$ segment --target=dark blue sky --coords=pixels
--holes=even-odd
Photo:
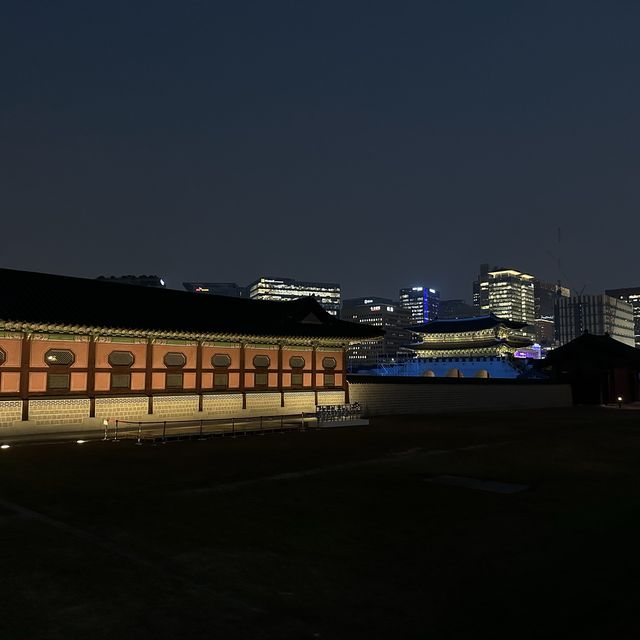
[[[429,1],[413,2],[245,2],[140,2],[104,2],[4,2],[0,11],[0,211],[2,223],[2,266],[88,276],[104,273],[159,273],[175,286],[190,279],[248,282],[261,273],[342,282],[345,295],[396,295],[398,287],[422,283],[440,288],[444,297],[467,297],[480,262],[513,266],[590,291],[640,284],[637,256],[640,215],[640,2],[629,0],[528,2]],[[562,227],[562,274],[557,269],[557,227]]]

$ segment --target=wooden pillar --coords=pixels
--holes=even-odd
[[[312,387],[314,391],[315,400],[314,400],[316,407],[318,403],[317,377],[317,365],[316,361],[317,357],[317,346],[313,344],[312,349]]]
[[[246,355],[245,348],[245,344],[241,342],[240,351],[240,388],[242,395],[242,406],[243,410],[246,409],[246,401],[245,378],[245,359]]]
[[[148,413],[149,415],[153,414],[153,393],[152,380],[153,358],[153,339],[149,338],[147,342],[146,351],[145,378],[145,393],[148,398]]]
[[[89,417],[94,418],[95,416],[95,379],[96,357],[96,336],[91,334],[90,338],[88,350],[87,375],[87,392],[90,402],[90,408]]]
[[[342,364],[341,368],[342,372],[342,385],[345,395],[345,403],[349,404],[350,400],[349,399],[349,386],[346,375],[346,346],[342,345],[341,351],[342,355]]]
[[[24,332],[21,343],[21,358],[20,381],[20,396],[22,400],[22,420],[29,420],[29,374],[30,366],[31,344],[31,334]]]
[[[281,398],[281,407],[285,407],[285,401],[283,385],[283,346],[280,342],[278,345],[278,354],[277,359],[278,363],[277,380],[277,385],[280,392]]]
[[[196,390],[199,398],[198,403],[198,411],[201,412],[203,411],[203,400],[202,377],[202,370],[203,348],[202,340],[198,340],[197,344],[196,359]]]

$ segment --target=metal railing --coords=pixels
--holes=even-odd
[[[301,431],[319,428],[325,423],[354,420],[360,417],[361,409],[358,403],[344,405],[328,405],[318,406],[315,413],[305,412],[291,414],[205,419],[188,419],[145,421],[132,421],[117,419],[110,421],[105,420],[103,440],[135,440],[137,444],[164,442],[176,440],[195,439],[205,439],[215,437],[232,437]]]
[[[315,413],[296,413],[298,414],[206,419],[194,419],[151,421],[130,421],[118,419],[105,425],[103,440],[128,440],[135,439],[138,444],[145,442],[153,443],[189,439],[204,439],[214,437],[233,437],[280,432],[301,431],[318,427],[318,421]]]

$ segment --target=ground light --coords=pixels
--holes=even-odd
[[[2,444],[4,445],[0,445],[0,449],[6,449],[10,448],[10,445],[6,444]]]
[[[87,442],[88,441],[84,440],[81,439],[76,441],[77,444],[83,444]]]
[[[623,397],[619,395],[617,399],[619,408],[621,408],[623,400]]]

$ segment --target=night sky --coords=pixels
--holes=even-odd
[[[407,2],[201,1],[18,2],[4,2],[0,11],[0,203],[2,242],[0,266],[92,277],[100,274],[157,273],[179,288],[183,280],[233,281],[244,284],[263,274],[342,283],[344,295],[397,295],[398,287],[424,284],[441,289],[444,298],[471,298],[471,283],[481,262],[516,267],[594,294],[608,287],[640,286],[637,255],[640,215],[640,2],[625,0],[528,2],[461,0]]]

